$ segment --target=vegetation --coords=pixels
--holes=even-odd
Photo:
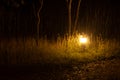
[[[100,38],[102,37],[97,37],[93,38],[92,35],[89,35],[89,43],[86,44],[84,49],[80,43],[79,45],[78,36],[80,35],[76,34],[72,36],[66,36],[63,38],[59,36],[58,37],[56,41],[54,40],[48,40],[47,38],[43,38],[39,39],[39,42],[37,46],[36,41],[36,39],[32,38],[21,38],[17,39],[11,38],[7,40],[8,39],[2,39],[0,42],[0,64],[26,64],[43,63],[69,63],[67,62],[73,63],[77,61],[78,62],[87,62],[97,60],[108,59],[115,57],[120,57],[120,42],[115,39],[109,39],[111,40],[105,39]]]

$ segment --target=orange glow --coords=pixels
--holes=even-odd
[[[87,37],[83,37],[82,34],[79,38],[79,42],[83,44],[86,44],[88,40]]]

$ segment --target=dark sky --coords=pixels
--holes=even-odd
[[[119,1],[117,0],[82,0],[81,2],[79,18],[77,29],[79,32],[83,32],[97,34],[101,33],[104,34],[115,35],[119,35],[120,33],[120,8]],[[23,36],[32,36],[36,35],[36,27],[37,19],[35,15],[35,14],[40,6],[39,1],[37,0],[23,0],[25,4],[21,3],[22,0],[13,0],[13,3],[12,0],[1,0],[0,3],[0,36]],[[64,0],[44,0],[43,2],[43,6],[40,14],[41,18],[40,31],[40,35],[45,36],[43,35],[53,36],[58,34],[63,34],[67,31],[68,27],[67,28],[68,22],[68,17],[66,1]],[[72,22],[74,25],[75,13],[76,9],[78,0],[73,0],[72,7]],[[34,11],[33,5],[35,5],[35,9]]]

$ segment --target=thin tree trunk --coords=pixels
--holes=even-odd
[[[72,4],[72,0],[66,0],[68,9],[68,34],[71,35],[72,22],[70,21],[72,20],[71,17],[71,10]]]
[[[81,0],[79,0],[78,3],[76,14],[75,22],[73,30],[75,33],[77,26],[79,16],[79,12]]]
[[[39,35],[40,31],[39,33],[40,29],[39,31],[40,27],[39,29],[40,25],[40,12],[42,8],[43,4],[43,0],[40,0],[40,6],[38,10],[37,9],[37,14],[35,10],[35,5],[33,5],[35,17],[37,17],[38,21],[37,22],[37,29],[36,40],[37,46],[39,43]]]
[[[69,35],[71,35],[71,32],[72,28],[71,30],[72,26],[71,19],[72,21],[71,14],[71,10],[72,4],[72,0],[70,0],[68,7],[68,17],[69,23],[68,21],[69,27]]]

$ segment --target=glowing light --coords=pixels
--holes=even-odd
[[[88,40],[87,37],[80,36],[79,38],[79,42],[83,44],[86,44]]]

